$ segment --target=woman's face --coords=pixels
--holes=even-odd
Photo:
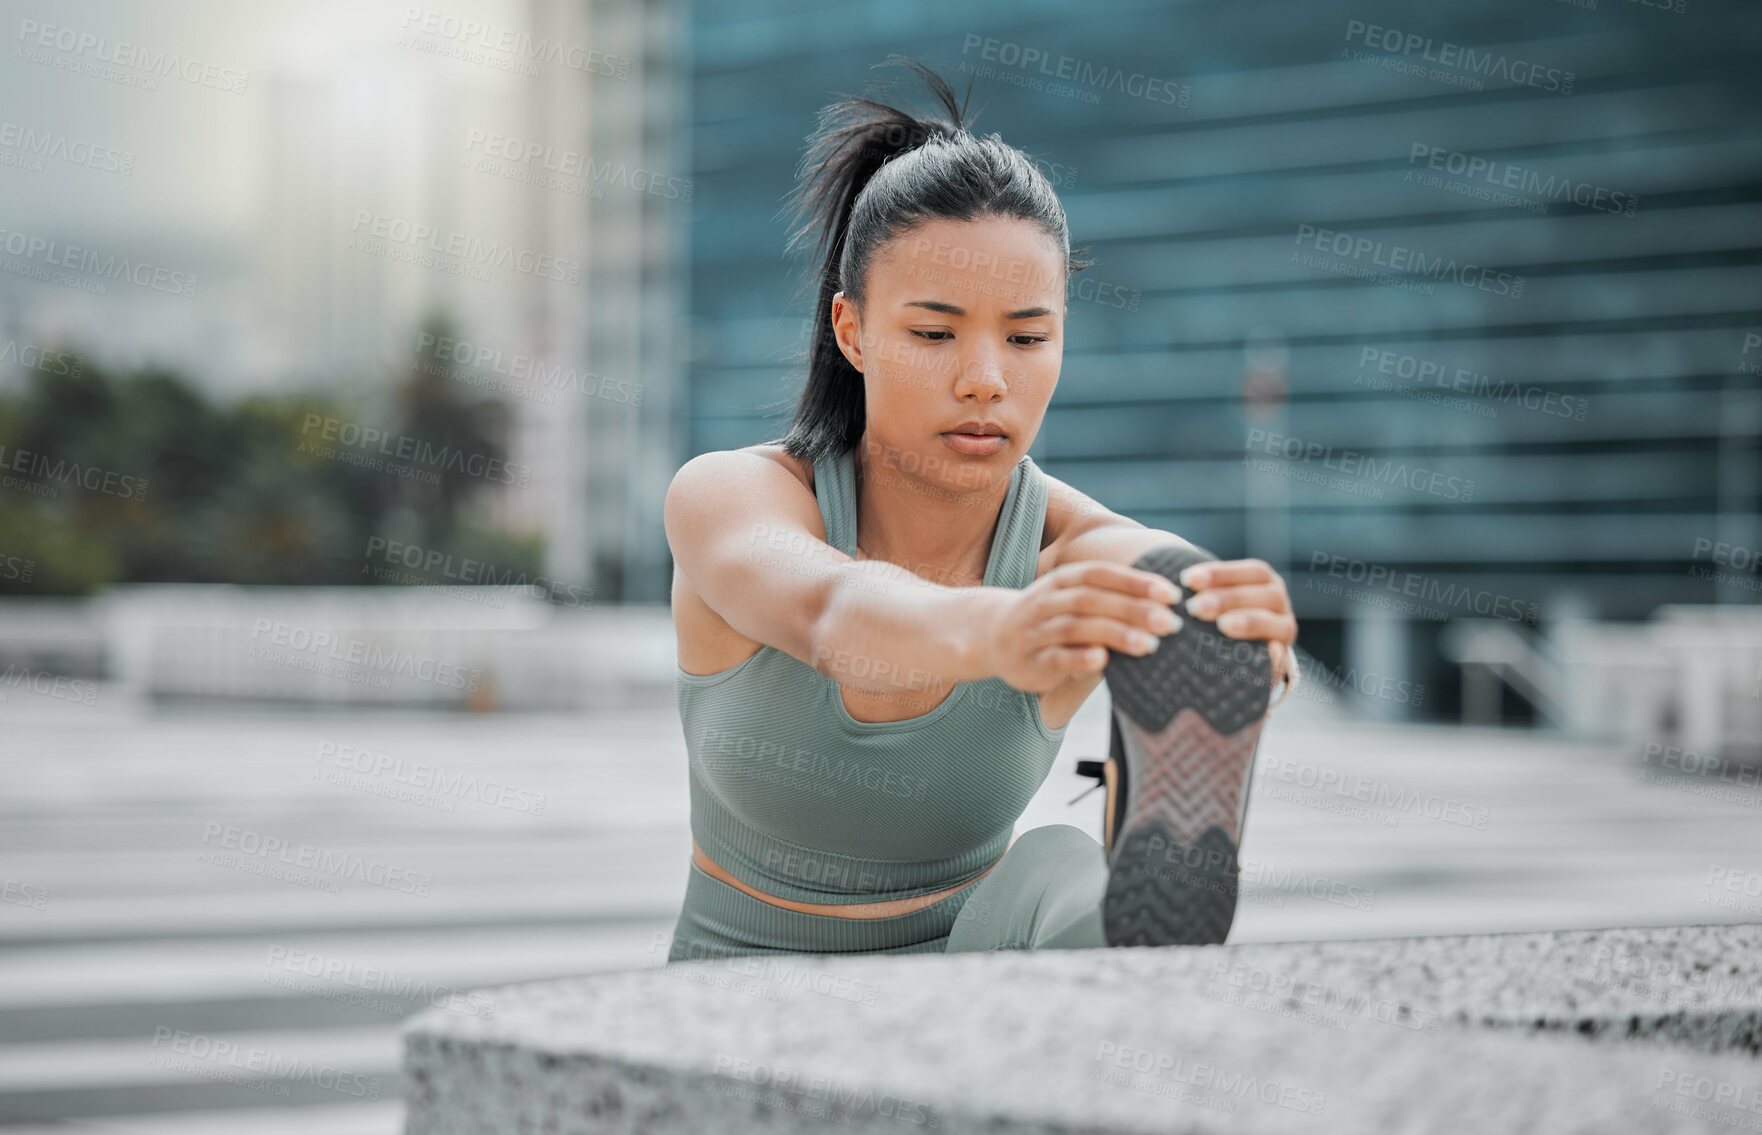
[[[843,292],[834,299],[832,321],[842,352],[865,378],[867,457],[911,477],[956,491],[980,489],[1007,477],[1035,438],[1060,374],[1067,273],[1062,248],[1036,226],[1020,219],[986,216],[969,221],[931,220],[881,246],[870,262],[861,314]],[[991,438],[967,436],[961,427],[999,432]]]

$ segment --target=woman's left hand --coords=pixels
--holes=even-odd
[[[1181,583],[1191,595],[1185,608],[1193,617],[1215,622],[1220,632],[1230,638],[1267,641],[1275,677],[1291,680],[1289,669],[1298,628],[1284,580],[1266,563],[1257,559],[1214,561],[1191,566],[1181,573]]]

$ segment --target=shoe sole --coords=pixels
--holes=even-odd
[[[1240,868],[1237,857],[1257,743],[1270,698],[1271,662],[1265,642],[1232,639],[1187,613],[1184,586],[1179,630],[1160,639],[1156,651],[1143,657],[1112,652],[1104,674],[1112,699],[1125,768],[1126,807],[1109,856],[1110,873],[1103,910],[1106,938],[1114,947],[1223,943],[1234,920]],[[1180,571],[1216,557],[1173,547],[1146,552],[1132,566],[1164,575],[1180,587]]]

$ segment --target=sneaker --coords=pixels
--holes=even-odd
[[[1233,639],[1186,612],[1186,587],[1182,587],[1181,628],[1161,638],[1153,654],[1137,656],[1112,652],[1104,674],[1113,702],[1110,753],[1106,761],[1080,760],[1076,770],[1107,788],[1103,839],[1110,871],[1103,912],[1106,937],[1113,947],[1222,943],[1232,925],[1238,890],[1240,847],[1257,744],[1270,699],[1271,663],[1265,642]],[[1164,575],[1178,586],[1182,569],[1217,558],[1196,550],[1172,546],[1145,553],[1132,566]]]

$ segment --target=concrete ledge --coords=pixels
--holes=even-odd
[[[405,1025],[409,1133],[422,1135],[505,1132],[790,1132],[828,1129],[1059,1132],[1496,1130],[1501,1131],[1673,1131],[1761,1129],[1762,925],[1214,947],[866,957],[772,955],[687,963],[585,979],[510,986],[495,991],[493,1020],[433,1009]]]

